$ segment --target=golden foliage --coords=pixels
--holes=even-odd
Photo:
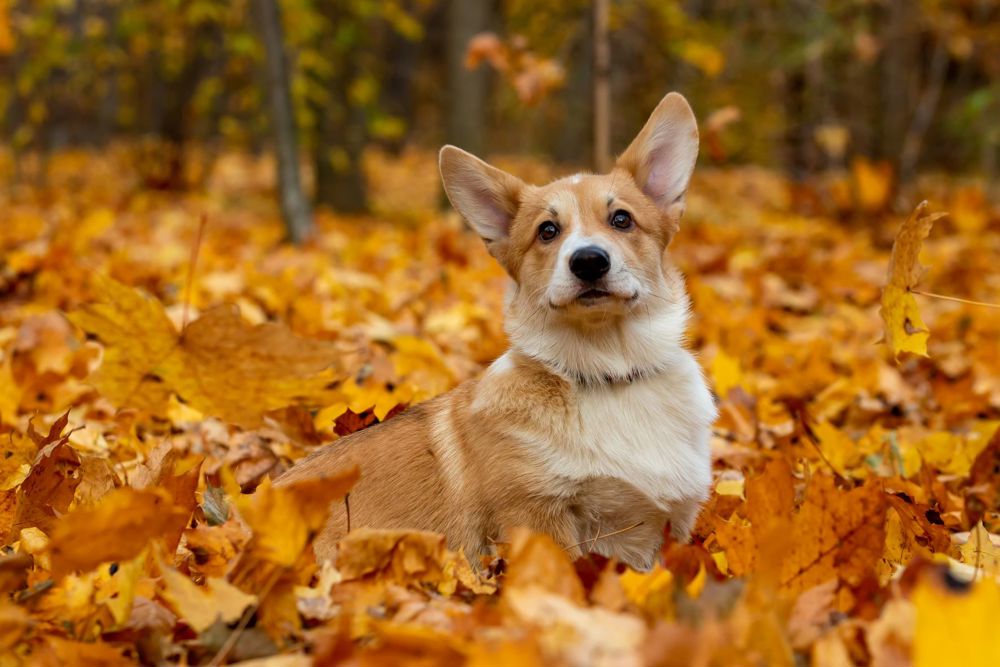
[[[432,154],[409,150],[398,161],[375,155],[379,217],[318,216],[318,238],[300,249],[284,246],[260,165],[245,156],[223,155],[207,195],[167,195],[135,189],[115,155],[56,154],[50,181],[5,202],[0,250],[0,534],[0,665],[223,663],[262,658],[261,664],[673,665],[750,664],[992,664],[998,660],[990,622],[997,614],[1000,536],[1000,312],[961,302],[913,301],[921,251],[932,265],[927,290],[995,301],[1000,213],[977,186],[929,181],[926,194],[956,210],[931,239],[929,206],[921,206],[904,224],[891,251],[895,186],[883,166],[855,163],[847,195],[841,182],[794,187],[761,170],[702,173],[692,187],[685,226],[670,250],[687,276],[693,302],[691,340],[718,392],[720,414],[712,444],[716,480],[689,545],[667,542],[652,572],[633,572],[594,555],[574,561],[548,537],[519,531],[486,562],[470,563],[435,534],[357,529],[341,541],[335,562],[316,563],[310,546],[332,503],[341,503],[359,474],[350,469],[322,480],[275,486],[271,481],[303,455],[471,378],[504,349],[501,308],[506,277],[455,215],[436,212]],[[202,215],[209,219],[193,279],[187,271]],[[523,159],[510,168],[545,179],[549,168]]]

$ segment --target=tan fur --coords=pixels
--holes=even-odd
[[[686,538],[707,490],[710,468],[706,438],[715,410],[697,366],[681,344],[688,303],[681,278],[664,257],[683,211],[683,194],[697,148],[697,129],[686,101],[674,94],[666,97],[611,174],[568,177],[540,187],[527,184],[452,147],[442,150],[442,176],[451,199],[515,281],[505,319],[513,347],[480,377],[381,424],[341,439],[309,456],[280,478],[279,483],[320,475],[356,463],[363,474],[349,498],[351,527],[410,528],[443,532],[452,548],[463,548],[470,557],[486,553],[516,525],[548,533],[574,554],[593,549],[639,568],[651,567],[669,519],[678,538]],[[600,284],[609,293],[596,304],[576,298],[582,289],[564,267],[569,244],[581,240],[610,249],[614,268]],[[344,505],[338,502],[316,546],[318,558],[328,558],[348,526]],[[609,226],[608,217],[621,208],[631,213],[635,227],[625,231]],[[562,237],[551,242],[538,241],[539,224],[557,220]]]

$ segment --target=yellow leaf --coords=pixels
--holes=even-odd
[[[257,602],[256,596],[246,593],[222,578],[208,578],[204,586],[199,586],[177,570],[160,562],[160,570],[164,587],[163,596],[178,615],[182,618],[197,632],[202,632],[219,620],[225,623],[236,621],[247,607]]]
[[[916,628],[914,634],[913,667],[939,667],[943,665],[960,665],[964,667],[993,667],[1000,664],[1000,636],[996,631],[996,620],[1000,615],[1000,586],[994,580],[983,580],[976,583],[966,592],[958,592],[930,578],[924,578],[914,591],[912,598],[916,609]]]
[[[250,326],[241,319],[235,307],[223,306],[208,311],[178,334],[159,301],[108,278],[98,277],[93,281],[98,300],[69,315],[72,321],[105,345],[105,357],[93,380],[99,390],[118,405],[140,408],[161,416],[166,412],[171,391],[199,411],[245,427],[259,426],[263,413],[301,401],[318,401],[334,378],[327,368],[337,356],[334,343],[299,338],[282,325],[272,323]]]
[[[959,548],[963,562],[981,570],[986,574],[993,577],[1000,576],[1000,548],[993,541],[994,536],[987,532],[981,519],[970,533],[968,541]]]
[[[2,362],[0,362],[0,424],[14,424],[21,399],[21,391],[14,380],[11,369],[10,355],[5,355]]]
[[[94,508],[78,509],[60,518],[53,528],[49,548],[54,576],[58,577],[71,571],[87,571],[105,562],[133,559],[142,551],[150,540],[164,535],[186,522],[190,512],[173,506],[170,494],[162,489],[141,490],[122,488],[111,492]]]
[[[620,582],[627,598],[633,603],[655,618],[669,618],[673,613],[673,605],[674,575],[657,564],[650,572],[642,573],[627,569],[620,577]]]
[[[910,291],[921,278],[924,268],[917,262],[923,240],[927,237],[934,221],[946,214],[928,212],[928,203],[922,201],[901,227],[894,242],[889,267],[887,285],[883,288],[880,312],[885,324],[884,331],[885,339],[896,357],[903,352],[908,352],[921,356],[927,356],[927,340],[929,335],[921,318],[914,298]]]
[[[719,349],[713,359],[710,366],[710,372],[717,394],[724,399],[731,389],[739,387],[743,379],[739,360]]]
[[[136,595],[139,577],[144,574],[147,553],[144,551],[133,559],[119,564],[117,571],[112,575],[106,589],[102,590],[97,601],[103,603],[111,613],[116,624],[120,627],[128,621]]]
[[[720,496],[732,496],[745,499],[745,478],[731,479],[725,478],[719,480],[716,485],[715,490],[716,494]]]
[[[880,162],[874,163],[862,157],[858,157],[852,162],[851,169],[856,189],[858,207],[863,211],[870,212],[882,211],[888,205],[893,187],[893,174],[891,165],[887,162]]]
[[[843,474],[851,467],[857,464],[859,456],[858,448],[853,440],[847,435],[828,422],[824,421],[817,424],[813,427],[820,448],[829,463],[839,474]]]
[[[169,355],[177,343],[175,330],[159,302],[150,296],[110,279],[98,276],[93,283],[98,297],[97,301],[67,315],[72,322],[105,345],[104,354],[100,367],[90,379],[100,392],[116,405],[133,407],[159,415],[164,411],[169,395],[169,387],[152,370]]]
[[[337,472],[334,476],[299,480],[286,484],[272,485],[270,480],[265,480],[252,495],[240,495],[235,501],[240,513],[254,533],[252,547],[262,559],[280,565],[293,566],[316,532],[324,525],[332,502],[342,499],[350,490],[359,477],[358,467]]]

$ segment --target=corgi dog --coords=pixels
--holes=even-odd
[[[718,414],[701,369],[683,343],[690,305],[683,281],[665,253],[684,211],[684,196],[699,150],[697,120],[683,95],[666,94],[608,175],[576,174],[542,186],[530,185],[452,145],[441,149],[439,163],[446,195],[513,280],[505,308],[505,329],[511,346],[477,378],[384,422],[320,448],[291,468],[277,483],[322,476],[355,463],[362,473],[346,504],[338,502],[314,546],[319,559],[331,558],[338,539],[351,527],[423,529],[444,534],[451,549],[463,548],[474,564],[516,525],[549,534],[574,557],[592,550],[642,571],[654,566],[668,525],[674,539],[687,540],[711,483],[710,429]]]

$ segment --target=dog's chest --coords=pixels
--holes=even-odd
[[[676,371],[625,385],[576,389],[574,405],[565,428],[543,452],[542,462],[551,474],[568,479],[585,479],[600,476],[618,478],[636,487],[663,509],[668,509],[678,501],[705,498],[711,479],[711,465],[708,441],[710,426],[715,417],[715,408],[694,359],[678,364]]]

